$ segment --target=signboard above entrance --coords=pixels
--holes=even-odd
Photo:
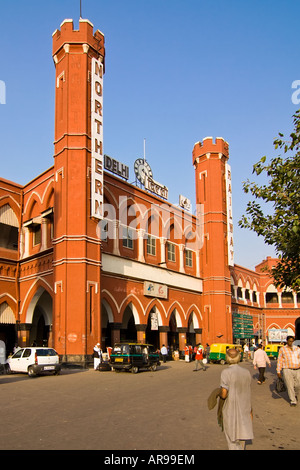
[[[168,286],[166,285],[151,282],[147,281],[144,281],[144,295],[158,298],[162,298],[167,299],[168,295]]]

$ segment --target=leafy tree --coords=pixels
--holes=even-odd
[[[246,213],[239,222],[240,227],[249,229],[264,237],[265,243],[274,246],[278,259],[277,264],[269,272],[273,276],[275,285],[282,288],[291,288],[300,293],[300,108],[293,116],[294,130],[290,135],[290,139],[285,142],[283,134],[279,133],[279,137],[273,141],[275,149],[281,149],[285,155],[271,159],[270,163],[266,164],[266,156],[262,157],[260,161],[253,166],[253,172],[258,176],[263,173],[268,176],[268,184],[259,185],[249,181],[243,182],[243,189],[245,193],[251,193],[254,199],[247,204]],[[263,201],[266,205],[264,212],[259,201]]]

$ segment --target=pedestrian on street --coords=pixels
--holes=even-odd
[[[100,347],[100,343],[98,343],[94,346],[93,350],[94,366],[94,370],[98,370],[102,359],[102,351]]]
[[[203,346],[200,344],[197,345],[195,360],[195,367],[194,371],[196,371],[198,370],[198,366],[199,364],[203,371],[206,371],[206,368],[204,362],[203,364],[204,355],[203,357],[204,350]]]
[[[164,363],[166,363],[166,361],[168,353],[167,347],[166,347],[164,343],[161,349],[161,353],[163,360]]]
[[[190,346],[186,345],[184,351],[185,357],[185,361],[188,362],[190,361],[189,352],[189,347]]]
[[[208,343],[206,343],[205,356],[207,360],[207,363],[209,363],[210,347]]]
[[[191,362],[192,361],[193,351],[192,345],[189,345],[189,361]]]
[[[257,382],[259,385],[264,383],[265,381],[265,377],[264,375],[265,371],[267,362],[270,368],[271,367],[271,363],[269,358],[266,353],[263,349],[261,344],[259,344],[257,349],[254,353],[253,361],[254,369],[258,368],[259,374],[258,380]]]
[[[246,446],[246,441],[253,439],[252,409],[251,402],[251,376],[249,371],[237,364],[240,362],[240,352],[235,349],[228,349],[226,353],[226,360],[229,365],[221,374],[220,393],[220,397],[225,400],[222,412],[224,432],[227,442],[229,450],[245,450]]]
[[[297,394],[299,397],[300,391],[300,348],[293,345],[295,338],[294,336],[287,336],[287,344],[280,348],[278,356],[277,367],[277,373],[278,377],[283,379],[285,383],[290,401],[291,406],[297,406]]]
[[[248,347],[247,343],[245,343],[243,348],[244,354],[244,359],[247,360],[248,360],[249,351],[249,347]]]

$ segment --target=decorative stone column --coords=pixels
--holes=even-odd
[[[113,223],[113,254],[116,255],[120,255],[119,246],[119,238],[120,240],[119,233],[119,222],[118,220],[114,220]]]
[[[147,325],[145,324],[138,324],[137,326],[136,324],[137,334],[137,341],[142,343],[146,342],[146,331]]]
[[[41,221],[41,246],[40,251],[43,251],[47,249],[47,234],[48,222],[46,218],[42,218]]]
[[[111,343],[113,347],[115,344],[120,342],[120,331],[122,327],[122,323],[110,323],[111,331]]]
[[[144,251],[144,238],[145,230],[141,229],[139,229],[138,231],[137,229],[138,239],[138,261],[143,262],[145,262]]]
[[[166,243],[167,239],[162,237],[163,238],[160,238],[161,257],[160,265],[164,267],[166,267]]]
[[[162,348],[163,344],[167,347],[168,345],[168,335],[169,327],[167,326],[159,326],[159,333],[160,349]]]
[[[185,248],[184,244],[179,244],[179,270],[181,273],[185,273],[184,264],[184,248]]]
[[[202,343],[202,328],[196,329],[196,328],[194,329],[195,333],[196,345],[200,343]]]
[[[179,349],[180,353],[181,351],[183,352],[186,345],[186,334],[188,330],[186,327],[177,327],[177,329],[179,336]]]

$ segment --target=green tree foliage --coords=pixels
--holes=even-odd
[[[246,213],[239,222],[240,227],[249,229],[264,237],[265,243],[274,246],[278,259],[277,265],[271,269],[271,274],[277,287],[293,289],[300,293],[300,108],[293,116],[294,129],[288,141],[284,140],[284,135],[280,133],[278,138],[274,140],[274,147],[281,150],[284,155],[271,159],[270,164],[266,163],[266,156],[262,157],[260,161],[253,166],[253,173],[258,176],[263,174],[268,176],[268,184],[259,185],[248,180],[242,184],[245,193],[251,193],[254,199],[247,204]],[[260,202],[266,203],[264,212]]]

